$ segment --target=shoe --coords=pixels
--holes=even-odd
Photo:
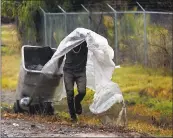
[[[81,103],[77,103],[76,99],[75,101],[75,110],[76,114],[80,115],[81,113],[82,115],[82,108]]]
[[[76,117],[72,118],[69,120],[73,123],[76,123],[78,121]]]

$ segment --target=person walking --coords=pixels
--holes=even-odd
[[[67,102],[72,123],[73,122],[77,122],[77,116],[76,114],[80,115],[82,112],[82,107],[81,102],[85,96],[86,94],[86,69],[88,50],[86,41],[85,41],[78,46],[74,48],[66,54],[66,56],[65,63],[63,68],[64,76],[64,80],[67,97]],[[78,93],[74,98],[74,83],[76,83],[78,92]]]

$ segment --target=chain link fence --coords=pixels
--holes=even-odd
[[[76,28],[81,27],[89,29],[107,38],[110,46],[114,49],[115,53],[114,60],[116,64],[140,64],[147,65],[151,67],[163,67],[172,68],[172,22],[173,12],[159,12],[145,11],[139,3],[136,3],[136,5],[131,5],[131,7],[127,8],[122,11],[113,5],[108,4],[103,7],[99,8],[93,7],[88,7],[81,5],[84,9],[80,12],[67,12],[59,6],[62,11],[61,13],[53,13],[45,12],[41,7],[42,15],[44,22],[44,40],[43,44],[50,47],[57,48],[62,39],[70,33]]]

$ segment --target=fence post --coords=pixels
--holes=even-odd
[[[146,23],[147,25],[146,20],[146,12],[144,8],[137,2],[136,2],[141,9],[143,10],[144,20],[144,65],[147,66],[148,64],[148,50],[147,37],[147,27]]]
[[[49,38],[50,36],[49,41],[49,46],[52,47],[52,19],[50,19],[50,34]],[[50,17],[49,16],[49,18],[50,18]]]
[[[90,13],[88,9],[82,4],[81,5],[83,8],[88,14],[88,29],[90,29]]]
[[[116,58],[115,61],[116,59],[116,64],[118,64],[118,32],[117,19],[117,13],[115,11],[115,46],[116,54]]]
[[[67,36],[67,15],[68,14],[64,13],[65,19],[65,33]]]
[[[47,46],[48,45],[47,42],[47,32],[46,27],[47,21],[46,17],[47,19],[45,11],[40,7],[41,11],[43,12],[44,18],[44,40],[45,38],[44,42],[45,44],[43,45]]]
[[[64,13],[65,23],[65,33],[67,36],[67,14],[65,10],[60,6],[58,4],[58,8]]]
[[[146,14],[144,10],[144,32],[145,30],[144,34],[144,38],[145,52],[145,58],[144,62],[145,61],[144,63],[147,67],[148,63],[148,50],[147,37],[147,29],[146,18]]]
[[[114,13],[115,21],[114,19],[114,24],[115,28],[114,26],[115,30],[115,37],[114,35],[115,39],[114,37],[115,43],[115,63],[118,64],[118,35],[117,22],[117,13],[115,9],[108,4],[107,5]]]

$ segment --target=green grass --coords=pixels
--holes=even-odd
[[[158,111],[163,114],[171,115],[172,113],[172,101],[170,100],[159,100],[158,98],[154,98],[146,96],[140,96],[139,93],[134,93],[135,92],[131,93],[128,93],[124,94],[124,99],[125,97],[126,103],[130,106],[140,104],[142,104],[151,109],[155,111]]]
[[[6,49],[10,49],[9,50],[14,52],[12,53],[16,52],[19,52],[20,50],[20,46],[21,44],[18,38],[18,37],[15,25],[11,24],[7,25],[2,25],[1,28],[1,41],[2,41],[1,43],[6,46]],[[2,50],[3,52],[5,51],[3,50]]]
[[[167,98],[171,99],[172,95],[172,76],[171,71],[166,71],[162,69],[151,69],[143,67],[139,65],[134,65],[136,66],[125,66],[119,69],[116,69],[113,75],[112,80],[117,83],[118,83],[120,87],[123,92],[135,92],[146,91],[146,93],[152,96],[159,98]],[[150,92],[147,93],[147,91],[152,91]]]
[[[129,121],[129,125],[128,125],[130,129],[137,130],[138,132],[142,132],[142,133],[144,132],[152,135],[158,137],[172,137],[172,129],[163,129],[147,123],[146,121],[142,121],[137,120],[133,121]]]
[[[1,28],[1,38],[3,46],[1,47],[2,59],[2,80],[1,78],[2,84],[2,89],[5,90],[15,90],[17,85],[19,71],[20,65],[20,43],[18,39],[17,34],[16,28],[14,25],[10,24],[11,25],[2,25]]]
[[[14,55],[3,55],[2,58],[2,81],[1,79],[2,83],[2,89],[5,90],[15,90],[17,85],[18,78],[20,65],[20,55],[16,54],[12,54]]]

